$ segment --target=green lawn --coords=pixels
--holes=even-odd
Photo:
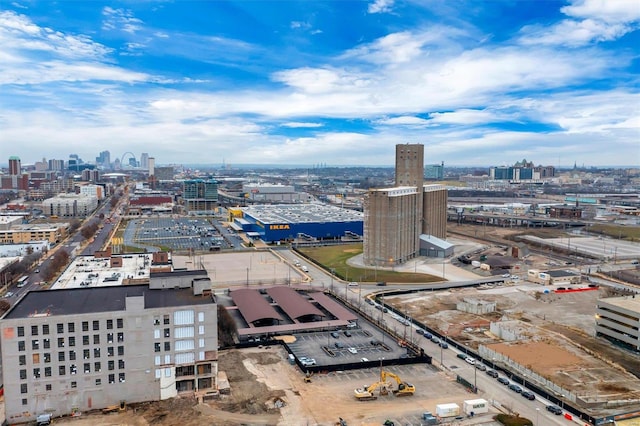
[[[357,244],[298,248],[298,251],[310,258],[316,263],[322,265],[328,270],[334,269],[335,275],[346,281],[371,282],[410,283],[424,283],[442,281],[442,277],[437,277],[427,274],[399,272],[379,269],[372,267],[363,268],[348,266],[347,260],[362,253],[363,247],[361,243]]]
[[[624,239],[628,241],[640,241],[640,226],[627,226],[611,224],[595,224],[587,228],[590,232],[603,234],[615,238],[619,238]]]

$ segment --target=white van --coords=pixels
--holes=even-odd
[[[302,271],[305,272],[309,272],[308,267],[306,265],[302,265],[301,268]]]

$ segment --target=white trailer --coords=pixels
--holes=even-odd
[[[463,411],[466,415],[470,415],[473,412],[474,415],[478,414],[487,413],[489,410],[489,405],[487,400],[483,399],[476,399],[472,400],[467,400],[463,401]]]
[[[446,403],[444,404],[440,404],[436,405],[436,415],[441,418],[452,417],[460,415],[460,406],[455,403]]]

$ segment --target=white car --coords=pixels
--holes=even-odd
[[[353,348],[354,347],[350,347],[349,346],[348,351],[353,354],[357,354],[357,349]]]
[[[353,287],[358,286],[358,283],[356,282],[351,282],[347,285],[350,287]]]
[[[466,360],[465,361],[471,365],[475,365],[476,361],[474,358],[468,357],[464,359]]]
[[[14,293],[10,291],[6,293],[4,297],[8,298],[13,296],[14,294]]]
[[[364,357],[359,361],[364,362],[368,362],[369,360],[369,359]]]

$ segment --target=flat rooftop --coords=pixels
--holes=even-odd
[[[616,297],[603,299],[599,299],[598,302],[606,303],[612,305],[625,309],[637,312],[640,312],[640,296],[636,297],[630,296],[623,296],[621,297]]]
[[[77,257],[51,287],[51,289],[63,289],[87,287],[108,286],[118,286],[123,284],[123,280],[128,279],[149,279],[150,269],[152,254],[147,254],[115,255],[111,257],[123,258],[123,267],[110,267],[110,258],[96,258],[93,256],[83,256]]]
[[[240,208],[244,213],[265,224],[307,223],[328,222],[358,222],[364,220],[364,213],[339,207],[322,204],[297,204],[293,205],[256,205]]]
[[[65,289],[61,290],[41,290],[29,292],[12,307],[3,318],[6,319],[13,319],[43,316],[50,316],[84,314],[103,312],[126,311],[126,297],[143,296],[145,309],[213,304],[215,303],[211,296],[194,296],[191,288],[179,289],[149,289],[148,285],[132,285],[128,286]]]

